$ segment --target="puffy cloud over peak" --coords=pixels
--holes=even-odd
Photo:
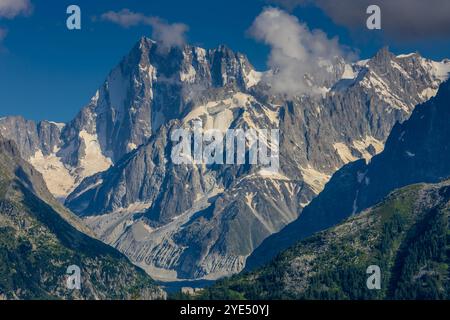
[[[102,20],[115,23],[125,28],[141,25],[147,25],[152,27],[152,38],[161,44],[162,49],[168,49],[172,47],[180,47],[186,43],[186,32],[189,30],[188,26],[182,23],[169,23],[163,19],[153,16],[147,16],[141,13],[134,12],[127,9],[123,9],[117,12],[109,11],[101,15]]]
[[[347,56],[336,38],[331,40],[320,30],[311,30],[294,16],[280,9],[268,7],[255,19],[248,33],[257,40],[263,42],[272,48],[267,62],[271,72],[267,72],[263,80],[272,88],[274,94],[283,94],[289,96],[320,93],[320,89],[316,85],[330,76],[330,66],[335,62],[337,58]]]

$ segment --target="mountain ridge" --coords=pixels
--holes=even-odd
[[[79,215],[93,228],[102,240],[118,248],[153,276],[170,279],[213,279],[238,272],[243,268],[247,257],[270,235],[279,231],[299,216],[304,208],[322,189],[333,173],[347,163],[362,158],[369,160],[383,149],[385,140],[394,124],[407,118],[416,104],[429,98],[443,79],[438,67],[446,69],[447,63],[439,64],[416,55],[397,57],[386,49],[380,50],[374,58],[349,65],[337,58],[330,76],[329,86],[321,96],[303,96],[290,99],[272,95],[262,80],[267,74],[257,73],[245,57],[223,47],[207,50],[190,46],[174,50],[163,56],[157,53],[157,43],[142,39],[110,74],[100,90],[74,120],[62,128],[61,139],[64,143],[56,153],[30,158],[30,162],[43,172],[48,184]],[[269,174],[260,166],[175,166],[170,161],[170,140],[168,135],[174,123],[189,129],[194,120],[203,120],[204,129],[280,129],[280,174]],[[0,120],[0,132],[6,132],[14,140],[21,140],[13,134],[14,124],[6,125]],[[55,146],[46,140],[46,145]]]

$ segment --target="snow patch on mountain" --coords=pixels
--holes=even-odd
[[[82,171],[82,176],[87,177],[99,172],[107,170],[112,164],[111,159],[103,155],[98,139],[97,134],[89,134],[87,131],[83,130],[78,134],[84,143],[84,155],[80,159],[80,167]]]
[[[73,191],[76,185],[75,177],[71,174],[70,170],[65,166],[61,159],[54,154],[44,156],[41,150],[38,150],[28,161],[42,174],[47,186],[49,190],[56,198],[60,199],[64,199],[69,193]]]
[[[417,53],[410,53],[408,54],[403,54],[397,55],[397,58],[408,58],[416,54]]]
[[[265,168],[258,171],[258,175],[262,177],[270,179],[281,180],[290,181],[291,179],[287,177],[283,174],[277,171],[272,170],[269,168]]]
[[[252,69],[247,73],[246,71],[244,74],[245,79],[247,88],[250,88],[258,84],[261,80],[264,74],[263,72],[259,72]]]
[[[347,64],[345,64],[345,67],[344,72],[341,77],[341,79],[354,79],[357,77],[358,73],[355,69],[354,66]]]
[[[347,144],[339,142],[340,143],[334,143],[333,146],[336,151],[343,162],[346,163],[352,162],[356,160],[357,160],[357,156],[353,155],[350,149],[347,145]]]
[[[378,154],[382,152],[384,148],[384,143],[371,136],[367,136],[363,139],[359,140],[354,140],[352,143],[353,147],[360,152],[362,156],[366,161],[368,163],[374,155]],[[370,148],[374,148],[373,149],[372,153],[370,152]]]
[[[51,121],[47,121],[51,124],[53,124],[58,127],[58,128],[61,132],[66,125],[66,123],[60,123]]]
[[[185,68],[188,70],[182,70],[180,73],[180,80],[183,82],[193,83],[195,81],[196,73],[196,72],[193,66],[189,64]]]
[[[241,108],[245,109],[251,105],[255,100],[252,96],[242,93],[235,93],[232,97],[222,100],[210,101],[204,105],[201,105],[194,108],[182,121],[186,124],[193,120],[202,120],[204,130],[209,130],[213,129],[222,131],[223,132],[229,128],[234,119],[233,112],[234,109]]]
[[[317,170],[310,166],[309,166],[305,168],[301,168],[301,172],[303,176],[305,183],[309,185],[316,194],[319,194],[323,189],[325,185],[329,180],[331,176],[323,173]]]
[[[450,61],[449,59],[445,59],[444,61],[438,62],[433,61],[431,62],[434,70],[434,76],[441,81],[444,81],[448,79],[450,75]]]
[[[384,143],[377,139],[372,136],[367,136],[359,140],[355,140],[348,144],[348,143],[341,142],[333,144],[334,149],[335,149],[342,161],[346,164],[355,161],[360,158],[364,158],[367,163],[370,162],[371,158],[377,154],[383,151],[384,147]]]
[[[127,148],[128,152],[130,152],[136,149],[137,147],[137,145],[133,143],[132,144],[131,142],[127,144]]]

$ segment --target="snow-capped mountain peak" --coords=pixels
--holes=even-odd
[[[449,61],[433,62],[417,55],[395,56],[385,48],[371,59],[350,64],[338,57],[330,67],[330,76],[319,83],[324,95],[319,97],[304,95],[288,98],[271,94],[264,80],[271,71],[264,73],[256,71],[245,56],[224,46],[210,50],[188,45],[161,51],[157,42],[143,37],[110,73],[90,101],[75,118],[64,126],[47,122],[36,123],[17,117],[0,118],[0,134],[15,141],[23,155],[42,173],[51,191],[62,199],[67,196],[66,205],[85,218],[101,239],[121,250],[134,262],[158,278],[172,279],[215,278],[241,271],[246,258],[264,239],[296,219],[303,209],[322,189],[333,173],[349,161],[363,158],[367,161],[383,150],[384,142],[395,123],[406,119],[416,105],[431,97],[446,75]],[[280,172],[270,172],[257,165],[176,165],[170,161],[170,135],[173,130],[201,119],[205,129],[279,129]]]

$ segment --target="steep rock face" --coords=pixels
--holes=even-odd
[[[30,120],[27,120],[20,116],[12,116],[0,119],[0,133],[4,138],[13,140],[17,145],[24,158],[29,158],[34,156],[37,152],[41,152],[44,155],[48,155],[54,152],[55,148],[60,145],[61,128],[65,125],[47,121],[43,121],[36,123]]]
[[[65,198],[85,178],[107,169],[125,155],[147,141],[160,126],[189,112],[193,102],[219,98],[229,91],[245,90],[257,83],[259,75],[253,68],[244,55],[233,52],[225,46],[210,50],[192,46],[173,48],[168,52],[163,51],[159,45],[150,39],[142,38],[131,51],[110,74],[87,106],[83,108],[75,118],[65,125],[42,122],[38,124],[19,117],[7,117],[0,120],[0,131],[6,137],[15,141],[24,157],[43,173],[50,190],[60,198]]]
[[[289,225],[279,233],[268,238],[263,243],[252,255],[248,260],[247,268],[251,269],[270,259],[284,248],[288,247],[297,241],[340,222],[347,217],[373,205],[379,201],[391,191],[397,188],[411,184],[421,182],[436,183],[450,176],[449,154],[450,146],[448,140],[450,133],[449,129],[450,95],[450,81],[442,84],[436,97],[423,104],[417,106],[409,120],[395,125],[386,143],[384,151],[373,158],[369,164],[361,160],[352,163],[344,167],[335,174],[320,195],[311,202],[296,221]]]
[[[68,129],[63,134],[63,139],[69,141],[77,138],[80,131],[85,130],[90,134],[96,134],[103,154],[111,158],[114,163],[124,155],[144,143],[162,125],[173,119],[178,119],[189,110],[193,101],[208,98],[201,95],[212,94],[216,95],[221,93],[213,90],[207,93],[201,93],[214,88],[239,88],[243,90],[250,84],[247,76],[254,72],[252,67],[244,56],[233,52],[224,46],[208,51],[202,48],[190,46],[185,46],[181,48],[173,48],[168,52],[163,52],[159,45],[148,38],[143,38],[110,74],[89,105],[68,125]]]
[[[85,219],[104,241],[113,245],[154,276],[163,279],[212,279],[238,272],[243,268],[246,258],[268,236],[277,232],[297,217],[302,210],[321,190],[332,174],[343,165],[360,158],[368,160],[383,149],[385,140],[395,122],[407,119],[416,102],[428,99],[421,93],[427,88],[433,92],[445,77],[443,73],[439,73],[435,63],[416,55],[396,57],[383,48],[373,59],[350,65],[339,63],[335,68],[341,72],[324,97],[297,97],[291,100],[266,94],[266,87],[262,82],[246,88],[243,75],[226,76],[225,64],[217,70],[213,67],[211,87],[205,88],[178,117],[179,121],[160,128],[149,141],[119,161],[115,167],[86,180],[68,197],[66,204]],[[202,120],[204,129],[261,129],[276,128],[280,130],[280,172],[274,174],[257,165],[227,166],[174,165],[170,159],[171,143],[169,138],[171,128],[186,127],[195,119]],[[222,53],[219,47],[212,65],[234,54]],[[241,79],[222,88],[224,79]],[[232,70],[239,59],[227,66]],[[248,73],[248,68],[237,68]]]
[[[90,216],[86,219],[100,237],[126,253],[131,259],[150,272],[155,269],[175,269],[179,277],[190,278],[208,276],[217,277],[230,272],[235,272],[243,268],[243,259],[240,253],[245,252],[254,247],[264,238],[296,217],[296,201],[292,200],[291,211],[287,213],[281,210],[271,215],[268,207],[264,219],[269,222],[280,220],[272,228],[260,230],[252,226],[256,239],[251,247],[240,248],[235,244],[225,253],[213,244],[218,241],[224,241],[222,248],[235,240],[235,221],[228,231],[229,219],[221,219],[222,211],[241,210],[236,213],[243,217],[245,224],[257,222],[256,211],[246,209],[248,201],[241,186],[247,185],[245,191],[251,189],[246,179],[251,179],[248,175],[249,166],[222,165],[175,165],[171,158],[172,144],[170,140],[171,130],[183,124],[175,120],[168,126],[163,127],[145,144],[119,162],[116,166],[105,172],[85,180],[67,199],[67,205],[81,215]],[[286,188],[280,188],[277,183],[275,191],[270,190],[273,185],[272,180],[266,182],[255,166],[254,178],[270,186],[265,189],[267,199],[275,197]],[[287,184],[292,195],[295,185],[284,176],[279,183]],[[225,207],[220,210],[211,210],[217,201],[223,202]],[[199,236],[197,248],[190,240],[197,231]],[[248,126],[248,121],[237,121],[236,126]],[[184,120],[184,125],[190,127],[190,114]],[[214,122],[210,115],[204,115],[206,122]],[[260,189],[259,201],[264,199],[262,187]],[[227,202],[236,198],[236,204],[232,205]],[[209,238],[208,233],[214,233],[219,236]],[[212,216],[205,211],[211,211],[215,220],[209,221]],[[159,271],[153,275],[162,277]],[[252,183],[253,189],[258,183]],[[202,251],[194,255],[193,251]],[[234,104],[233,99],[226,99]]]
[[[165,295],[144,272],[131,264],[127,258],[113,248],[109,247],[81,232],[86,230],[84,226],[75,216],[59,205],[49,192],[40,173],[22,159],[18,150],[13,142],[5,140],[0,135],[0,285],[0,297],[7,299],[51,299],[153,299],[164,298]],[[75,264],[81,268],[81,290],[69,290],[66,286],[66,268]]]
[[[386,138],[394,124],[407,118],[417,102],[425,101],[434,94],[439,83],[446,78],[450,63],[429,61],[416,54],[396,57],[384,48],[372,59],[349,65],[338,57],[331,66],[327,79],[315,79],[324,96],[305,96],[288,99],[282,96],[272,96],[264,80],[272,71],[262,73],[255,71],[245,56],[223,46],[210,50],[189,46],[162,51],[156,43],[144,37],[111,73],[91,101],[74,119],[64,126],[57,125],[59,139],[50,139],[54,134],[41,134],[48,147],[44,150],[38,134],[22,136],[24,129],[13,131],[17,121],[11,118],[0,119],[0,126],[18,145],[25,157],[42,173],[51,192],[66,201],[67,206],[89,221],[103,240],[119,248],[133,260],[154,275],[170,273],[169,278],[213,278],[240,271],[247,256],[266,238],[297,218],[301,211],[322,189],[333,173],[347,163],[362,158],[368,160],[383,149]],[[279,129],[280,170],[274,174],[260,165],[175,165],[171,158],[170,132],[177,126],[190,129],[194,120],[202,120],[204,130],[211,129]],[[194,241],[185,241],[195,234],[202,235]],[[30,153],[29,140],[35,148]],[[135,224],[140,232],[133,232]]]

